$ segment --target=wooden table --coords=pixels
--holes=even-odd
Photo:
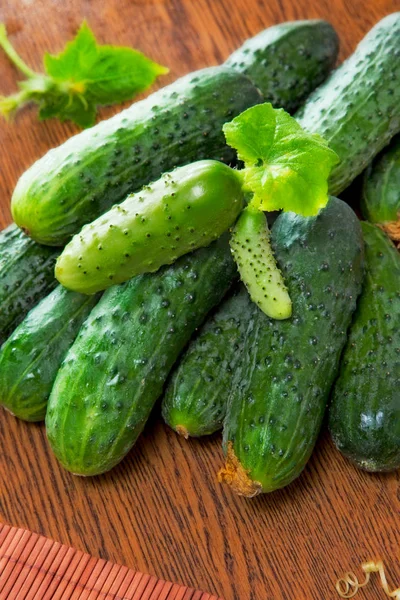
[[[237,497],[216,482],[216,472],[223,462],[219,435],[203,441],[183,441],[154,418],[128,458],[108,475],[91,479],[76,478],[61,469],[49,451],[43,426],[23,424],[4,412],[0,414],[0,521],[26,527],[93,554],[169,579],[218,593],[227,600],[338,599],[334,586],[337,575],[371,557],[382,556],[390,566],[394,584],[400,582],[399,474],[369,475],[356,470],[336,452],[327,434],[323,435],[303,476],[287,489],[251,501]],[[172,69],[162,85],[196,68],[219,63],[245,39],[270,25],[285,20],[322,17],[331,21],[341,36],[341,60],[353,50],[359,40],[378,19],[400,7],[396,0],[9,0],[1,0],[0,21],[5,21],[16,47],[34,68],[40,68],[44,50],[58,51],[86,17],[100,41],[135,46]],[[74,126],[53,121],[39,123],[33,108],[20,115],[14,125],[0,121],[0,218],[2,227],[10,221],[9,198],[19,175],[37,158],[75,132]],[[16,72],[4,56],[0,55],[1,93],[11,93],[15,88]],[[384,597],[378,586],[373,585],[358,595],[367,599]],[[103,118],[114,111],[103,110]]]

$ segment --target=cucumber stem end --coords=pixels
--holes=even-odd
[[[253,498],[262,492],[262,486],[260,482],[252,480],[249,476],[249,471],[244,468],[235,454],[232,442],[228,442],[228,446],[226,458],[226,466],[220,470],[218,474],[218,481],[229,485],[235,493],[249,498]]]

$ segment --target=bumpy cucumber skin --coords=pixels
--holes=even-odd
[[[54,274],[54,265],[60,250],[39,245],[27,236],[15,225],[11,225],[0,233],[0,344],[4,342],[11,333],[25,317],[29,310],[53,289],[57,284]]]
[[[95,296],[90,297],[72,292],[59,286],[31,310],[22,322],[3,345],[0,351],[0,403],[15,416],[26,421],[42,421],[45,417],[48,398],[60,364],[79,331],[81,325],[99,298]]]
[[[388,471],[400,467],[400,261],[400,255],[385,234],[374,225],[362,223],[366,252],[366,275],[363,289],[351,327],[348,341],[342,357],[340,372],[334,388],[329,417],[330,430],[334,441],[339,450],[360,467],[369,471]]]
[[[252,300],[267,315],[275,319],[285,319],[290,317],[292,312],[292,304],[281,273],[275,261],[270,243],[270,234],[265,213],[249,205],[241,214],[233,230],[230,243],[233,255],[237,264],[242,281],[244,282]]]
[[[245,288],[241,286],[232,296],[228,297],[206,322],[195,339],[190,344],[177,368],[174,372],[167,387],[162,404],[162,412],[165,422],[176,431],[186,437],[197,437],[211,434],[222,428],[233,374],[242,359],[242,347],[251,309],[251,301]]]
[[[396,242],[400,242],[400,136],[396,136],[392,142],[373,162],[368,168],[364,174],[361,206],[363,215],[370,222],[375,223],[382,227],[391,238]]]
[[[68,289],[89,294],[105,289],[116,283],[121,283],[139,274],[156,271],[163,265],[172,263],[179,257],[200,247],[206,246],[219,237],[233,224],[244,205],[244,197],[241,179],[236,171],[217,161],[203,160],[176,169],[115,207],[92,223],[85,226],[79,234],[75,235],[57,261],[56,278]]]
[[[338,155],[341,161],[332,170],[329,182],[330,193],[336,195],[345,189],[357,175],[363,171],[375,156],[391,139],[400,129],[400,11],[383,18],[365,37],[351,56],[314,92],[310,95],[302,109],[295,115],[301,126],[311,132],[321,134]]]
[[[261,91],[266,101],[271,103],[278,108],[282,108],[291,113],[296,110],[315,87],[322,83],[335,64],[337,59],[339,44],[338,36],[330,24],[322,20],[307,20],[283,23],[266,29],[247,41],[226,60],[226,65],[247,75]]]
[[[235,265],[230,254],[228,240],[225,235],[210,246],[184,256],[171,266],[162,268],[158,273],[141,275],[124,284],[110,288],[103,296],[86,321],[66,357],[56,379],[50,398],[46,417],[47,433],[52,448],[63,466],[75,474],[94,475],[107,471],[117,464],[130,450],[143,428],[157,398],[161,395],[168,373],[196,328],[202,324],[207,313],[221,300],[237,274]]]
[[[64,245],[84,224],[93,220],[117,203],[123,201],[129,193],[139,190],[142,186],[158,179],[162,173],[181,165],[205,158],[215,159],[230,163],[236,154],[226,144],[222,130],[223,124],[246,109],[262,101],[262,96],[246,76],[224,67],[213,67],[193,73],[164,88],[113,117],[73,137],[38,161],[20,178],[13,195],[11,207],[15,222],[26,230],[36,241],[51,245]]]
[[[220,479],[230,484],[233,490],[249,497],[283,487],[299,476],[311,454],[320,429],[330,389],[337,371],[341,351],[346,341],[347,330],[361,287],[363,271],[363,243],[359,221],[349,206],[333,197],[317,217],[302,217],[289,212],[280,215],[272,228],[271,240],[293,301],[293,314],[291,319],[280,321],[271,320],[255,306],[244,344],[242,367],[237,370],[224,425],[224,448],[227,455],[227,467],[220,472]]]

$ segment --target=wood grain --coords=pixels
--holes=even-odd
[[[372,557],[382,556],[390,567],[394,582],[400,582],[399,475],[369,475],[356,470],[335,451],[327,434],[323,435],[302,478],[285,490],[250,501],[235,496],[216,482],[216,473],[222,462],[219,435],[204,441],[182,441],[154,417],[129,457],[111,473],[94,479],[76,478],[62,470],[49,452],[43,426],[22,424],[8,414],[0,413],[0,521],[29,528],[94,555],[223,596],[227,600],[337,599],[334,583],[338,575]],[[162,81],[162,85],[191,70],[220,62],[245,39],[271,24],[290,19],[323,17],[331,21],[341,36],[341,59],[351,52],[359,40],[378,19],[400,7],[397,0],[181,0],[1,0],[0,21],[5,21],[19,51],[33,67],[39,68],[44,50],[58,51],[86,17],[100,40],[135,46],[172,69]],[[2,226],[10,221],[9,198],[18,177],[31,163],[51,147],[63,141],[75,131],[73,125],[37,121],[35,109],[27,109],[12,126],[0,121],[0,217]],[[11,93],[15,88],[16,72],[4,57],[0,55],[1,93]],[[378,586],[373,584],[359,596],[371,600],[383,596]],[[114,108],[102,111],[102,117],[113,113]]]

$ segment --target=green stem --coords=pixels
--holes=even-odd
[[[7,55],[13,64],[24,74],[29,78],[38,76],[21,58],[17,53],[9,41],[7,34],[6,28],[4,24],[0,24],[0,46],[4,51]]]
[[[29,100],[29,97],[24,90],[21,91],[6,97],[0,97],[0,114],[4,116],[6,119],[10,119],[14,114],[23,104]]]

